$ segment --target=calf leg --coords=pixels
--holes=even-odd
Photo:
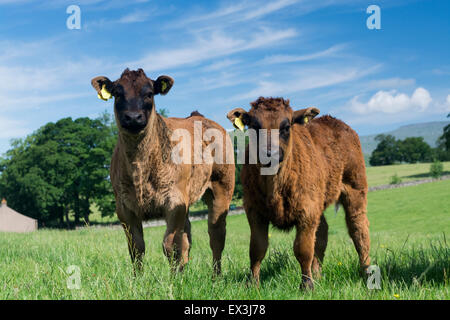
[[[221,257],[225,246],[226,232],[226,218],[229,208],[231,197],[217,184],[213,186],[212,190],[208,190],[204,198],[208,206],[208,231],[213,258],[213,263],[214,275],[218,275],[221,274]]]
[[[314,247],[315,252],[312,266],[312,270],[315,277],[321,277],[321,273],[322,265],[328,240],[328,225],[326,221],[325,216],[322,214],[319,225],[316,232],[315,249]]]
[[[313,289],[314,287],[311,269],[314,257],[315,245],[315,237],[317,230],[318,223],[316,224],[306,224],[301,226],[297,226],[297,232],[293,247],[295,255],[301,267],[302,275],[302,279],[301,288],[309,289]]]
[[[253,278],[258,286],[260,282],[260,269],[261,263],[265,256],[268,246],[268,222],[262,221],[258,217],[254,216],[252,211],[248,210],[247,215],[251,231],[250,248],[250,258],[251,270]]]
[[[362,272],[365,272],[370,263],[369,250],[370,252],[369,222],[366,215],[367,191],[354,189],[349,186],[346,186],[344,191],[341,196],[340,201],[345,209],[346,217],[346,222],[349,234],[352,239],[357,252],[359,256],[359,261]]]
[[[164,253],[168,259],[172,269],[172,271],[182,271],[189,260],[189,255],[191,239],[190,223],[188,219],[186,207],[184,206],[180,206],[166,214],[166,218],[167,226],[163,242],[163,249]]]
[[[129,252],[134,269],[134,273],[136,274],[136,270],[140,272],[142,269],[142,260],[145,253],[145,244],[143,235],[143,231],[142,222],[135,218],[133,213],[129,212],[131,213],[125,217],[119,215],[127,240]]]

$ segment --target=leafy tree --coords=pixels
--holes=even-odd
[[[391,176],[390,180],[390,184],[393,185],[397,185],[401,183],[402,183],[402,179],[399,177],[397,173],[394,174],[396,175]]]
[[[112,214],[114,210],[111,185],[109,181],[109,165],[116,138],[116,130],[109,114],[104,114],[98,119],[81,118],[74,121],[70,118],[62,119],[55,123],[48,123],[26,138],[14,140],[11,149],[6,153],[6,157],[0,160],[0,192],[16,210],[37,219],[43,224],[49,226],[69,226],[69,213],[73,212],[77,224],[82,217],[89,222],[90,207],[96,202],[103,214]]]
[[[388,135],[380,134],[375,137],[375,140],[379,142],[376,148],[373,152],[370,158],[369,162],[372,166],[387,165],[393,164],[400,159],[399,145],[398,142],[393,135]]]
[[[427,144],[422,137],[409,137],[402,140],[398,140],[391,135],[386,135],[380,134],[375,139],[379,142],[372,154],[369,161],[372,166],[389,165],[399,162],[413,163],[422,162],[427,162],[432,161],[436,154],[436,151]]]
[[[438,140],[438,151],[439,159],[443,161],[447,161],[450,160],[450,124],[445,127],[444,126],[443,134]],[[450,118],[450,112],[447,116],[447,118]]]
[[[398,160],[408,163],[426,162],[432,160],[432,154],[433,156],[432,148],[425,142],[423,137],[409,137],[405,139],[398,141],[400,157]]]
[[[158,111],[158,113],[162,116],[167,118],[169,114],[169,110],[166,108],[160,108]]]
[[[437,160],[433,162],[430,167],[430,174],[432,178],[439,179],[442,175],[444,170],[443,169],[443,165],[439,160],[438,162]]]

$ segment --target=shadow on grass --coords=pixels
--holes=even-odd
[[[274,248],[269,251],[265,258],[262,262],[261,267],[260,278],[260,282],[264,282],[282,273],[288,269],[292,269],[296,267],[300,268],[296,261],[293,260],[294,255],[291,250],[285,250],[281,248]],[[252,279],[250,267],[243,269],[237,269],[233,272],[229,272],[224,275],[226,281],[244,282],[248,284],[251,283]]]
[[[281,273],[287,269],[291,269],[295,268],[294,262],[299,269],[300,267],[297,262],[292,260],[294,256],[292,250],[287,250],[280,248],[275,248],[271,250],[265,260],[265,265],[261,269],[260,280],[263,281],[267,280]]]
[[[403,283],[409,287],[422,284],[435,285],[448,284],[450,269],[450,248],[448,247],[444,234],[443,238],[433,242],[430,241],[429,246],[411,247],[407,249],[395,250],[386,249],[388,252],[384,258],[378,262],[378,266],[380,267],[383,279],[390,282]]]
[[[431,176],[429,172],[424,173],[418,174],[417,174],[406,176],[403,178],[420,179],[431,178]],[[443,173],[442,171],[442,176],[446,175],[450,175],[450,171],[444,171]]]
[[[414,287],[423,285],[428,286],[445,286],[449,284],[450,264],[450,249],[444,235],[438,239],[422,244],[412,244],[406,247],[407,239],[402,248],[392,250],[386,248],[386,252],[380,253],[373,257],[373,264],[377,265],[381,270],[382,282],[387,285]],[[268,253],[261,266],[261,270],[260,279],[261,283],[268,282],[273,278],[283,274],[297,271],[300,272],[300,268],[291,251],[280,248],[274,248]],[[241,283],[251,283],[251,275],[250,268],[241,268],[229,273],[225,274],[225,281],[231,281]],[[362,278],[359,272],[359,265],[356,263],[348,275],[348,281],[360,281]]]

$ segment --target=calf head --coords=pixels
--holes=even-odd
[[[115,97],[114,108],[117,122],[119,127],[132,134],[136,134],[142,131],[147,125],[152,111],[155,107],[154,100],[154,96],[158,94],[166,95],[172,87],[174,80],[170,77],[165,75],[161,76],[155,81],[147,77],[143,70],[131,71],[127,68],[122,74],[120,78],[114,82],[103,76],[96,77],[90,82],[97,92],[100,99],[107,100],[112,97]]]
[[[243,130],[245,126],[256,131],[259,138],[262,136],[259,129],[267,129],[267,134],[263,136],[267,139],[266,147],[267,157],[277,157],[280,163],[284,160],[287,153],[291,134],[291,127],[294,125],[307,125],[309,121],[320,113],[319,109],[312,107],[295,111],[293,111],[289,104],[289,101],[282,98],[265,98],[261,97],[251,103],[251,108],[248,112],[241,108],[234,109],[227,114],[227,118],[231,121],[236,128]],[[279,136],[278,145],[272,142],[271,138],[273,130]]]

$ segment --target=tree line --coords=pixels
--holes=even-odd
[[[12,147],[0,160],[0,195],[8,200],[8,205],[26,215],[37,219],[41,225],[47,226],[70,227],[69,213],[73,214],[74,224],[87,223],[94,204],[103,215],[109,215],[115,212],[115,207],[111,184],[109,180],[109,170],[111,157],[117,138],[117,130],[111,115],[105,113],[97,119],[83,118],[75,119],[65,118],[53,123],[48,123],[32,134],[23,139],[16,139],[12,141]]]
[[[424,141],[423,137],[408,137],[403,140],[397,139],[394,136],[381,134],[375,137],[375,139],[378,143],[376,149],[373,151],[369,160],[370,165],[374,166],[389,165],[397,163],[413,163],[439,161],[450,161],[450,125],[448,125],[444,128],[442,136],[438,139],[436,148],[433,148]]]

